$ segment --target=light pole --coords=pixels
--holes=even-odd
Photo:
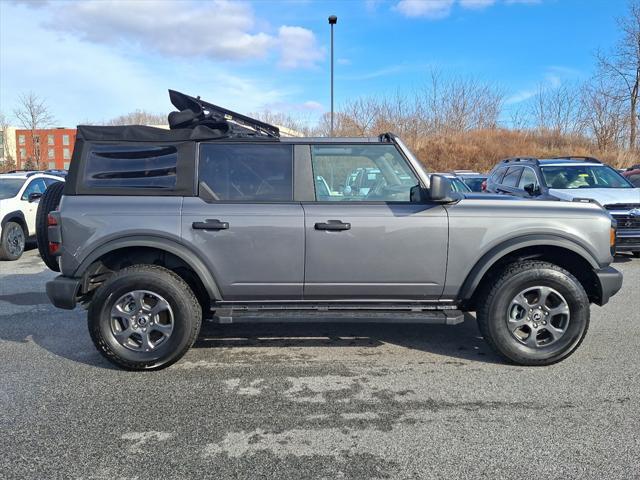
[[[330,136],[333,137],[334,133],[334,26],[337,22],[338,18],[334,15],[328,16],[328,21],[330,25],[331,33],[331,61],[330,84],[331,97],[330,101],[331,105],[330,122]]]

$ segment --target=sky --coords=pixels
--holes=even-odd
[[[431,70],[453,76],[475,78],[504,90],[507,109],[527,101],[539,87],[556,88],[563,82],[586,81],[594,72],[593,52],[612,48],[618,37],[616,18],[625,15],[626,0],[353,0],[331,1],[293,0],[286,1],[170,0],[98,0],[83,2],[60,0],[0,0],[0,111],[16,124],[12,114],[20,94],[31,91],[45,99],[59,126],[74,126],[85,122],[98,123],[138,109],[167,114],[172,108],[166,89],[178,90],[243,113],[271,110],[312,122],[330,108],[329,82],[330,42],[328,15],[338,15],[335,33],[335,107],[361,96],[381,96],[410,92],[424,85]]]

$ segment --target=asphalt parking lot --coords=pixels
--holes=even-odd
[[[0,478],[156,479],[161,478],[313,479],[432,478],[640,478],[640,260],[623,257],[615,265],[625,273],[624,289],[605,308],[593,307],[591,328],[581,348],[568,360],[551,367],[525,368],[504,364],[485,347],[472,317],[456,327],[355,325],[205,326],[196,346],[178,364],[159,372],[128,373],[111,367],[95,350],[87,333],[84,310],[64,311],[51,307],[44,292],[44,282],[53,277],[32,249],[18,262],[0,262]]]

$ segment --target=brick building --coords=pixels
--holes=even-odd
[[[32,138],[32,130],[19,129],[15,130],[16,166],[19,169],[31,168],[44,169],[68,169],[75,142],[76,133],[76,129],[58,128],[44,129],[35,130]],[[37,154],[38,150],[40,152],[38,165],[36,165]]]

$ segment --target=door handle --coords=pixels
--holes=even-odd
[[[315,230],[339,231],[349,230],[352,224],[343,222],[339,220],[330,220],[325,223],[315,223]]]
[[[192,228],[198,230],[224,230],[229,228],[229,222],[222,222],[217,219],[208,219],[203,222],[192,222]]]

